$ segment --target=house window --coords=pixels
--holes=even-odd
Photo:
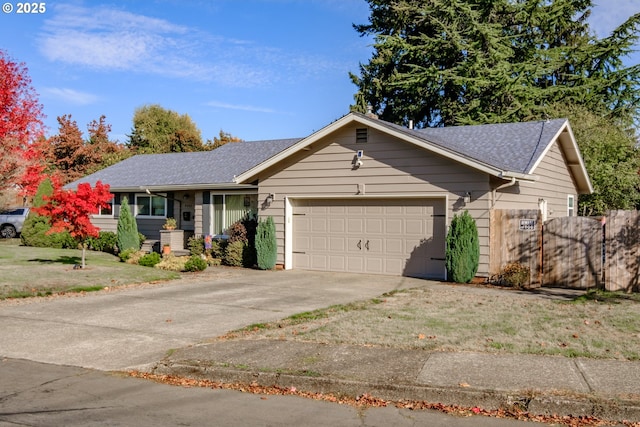
[[[100,207],[99,206],[97,216],[102,216],[113,217],[113,209],[114,199],[112,198],[108,203],[108,207]]]
[[[356,143],[367,143],[368,141],[368,128],[357,128],[356,131]]]
[[[575,204],[575,199],[573,195],[568,195],[567,204],[567,215],[573,218],[575,210],[574,202]]]
[[[248,214],[257,212],[257,194],[248,195],[241,194],[214,194],[211,199],[212,203],[212,234],[220,236],[227,235],[227,230],[231,225],[247,216]]]
[[[136,216],[149,217],[166,217],[166,198],[161,196],[153,195],[136,195]]]

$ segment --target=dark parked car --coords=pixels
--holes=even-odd
[[[29,207],[21,207],[19,208],[12,208],[0,212],[0,236],[3,238],[14,238],[21,232],[25,220],[29,212]]]

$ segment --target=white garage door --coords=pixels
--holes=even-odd
[[[353,272],[439,278],[443,279],[445,275],[444,261],[446,224],[444,199],[351,199],[311,200],[299,199],[293,202],[293,267],[302,269]]]

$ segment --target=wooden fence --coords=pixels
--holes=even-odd
[[[597,288],[615,291],[640,291],[640,214],[636,211],[611,211],[603,218],[572,217],[556,218],[546,221],[543,225],[539,212],[534,210],[494,210],[491,215],[490,250],[490,274],[497,275],[505,265],[511,262],[518,262],[528,266],[531,271],[530,286],[555,286],[582,289]]]

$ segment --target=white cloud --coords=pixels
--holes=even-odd
[[[88,7],[62,4],[52,7],[52,16],[46,20],[42,31],[39,35],[40,52],[51,61],[103,71],[125,71],[191,79],[196,81],[213,82],[233,87],[252,87],[273,85],[287,78],[285,74],[299,79],[321,74],[333,67],[332,62],[322,58],[311,58],[304,55],[297,55],[281,49],[262,46],[252,41],[221,37],[196,29],[174,24],[164,19],[153,18],[105,6]]]
[[[277,111],[272,109],[247,105],[233,104],[215,101],[211,101],[204,104],[207,106],[218,108],[236,110],[246,111],[251,112],[268,113],[272,114],[273,113],[278,113]]]
[[[44,88],[43,95],[58,99],[64,102],[76,105],[87,105],[92,104],[98,101],[98,97],[92,94],[84,92],[77,91],[73,89],[67,88]]]

